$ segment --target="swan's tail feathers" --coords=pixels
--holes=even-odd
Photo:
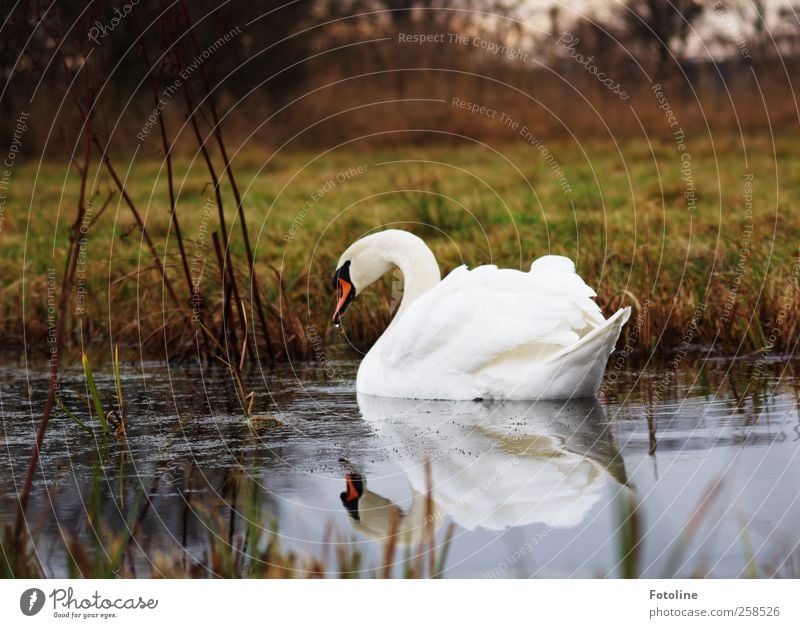
[[[608,359],[615,347],[623,326],[629,319],[631,312],[631,307],[626,307],[619,310],[600,326],[594,329],[581,338],[578,342],[555,353],[547,359],[546,363],[551,364],[556,371],[560,371],[576,373],[582,371],[583,375],[574,396],[578,397],[595,395],[600,386]]]
[[[631,313],[631,306],[627,306],[619,309],[609,320],[609,321],[619,316],[619,330],[626,324],[630,317]]]
[[[628,320],[630,316],[631,310],[630,306],[620,309],[603,323],[582,337],[577,342],[550,356],[549,360],[557,360],[571,353],[582,352],[585,347],[609,348],[607,358],[613,350],[622,328]]]

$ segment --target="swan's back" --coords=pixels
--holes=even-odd
[[[446,347],[450,360],[459,357],[458,368],[471,372],[512,351],[534,350],[542,357],[575,343],[584,335],[605,321],[594,299],[595,293],[575,272],[571,259],[555,256],[548,256],[536,261],[529,273],[487,265],[470,270],[463,266],[454,270],[435,288],[415,302],[393,330],[391,347],[386,347],[388,358],[399,361],[430,356],[434,347]],[[459,355],[458,346],[469,350]]]
[[[488,265],[469,270],[464,265],[453,271],[435,287],[420,297],[393,323],[364,360],[359,371],[358,392],[406,397],[462,399],[480,397],[522,399],[555,397],[551,394],[529,396],[544,386],[541,379],[556,376],[552,362],[543,374],[541,366],[582,346],[581,342],[608,324],[593,298],[597,294],[576,274],[573,261],[561,256],[545,256],[535,261],[529,273]],[[599,343],[597,350],[603,354],[600,375],[618,334],[617,328],[612,341]],[[575,372],[577,386],[563,396],[575,394],[581,379]],[[579,361],[585,365],[587,357],[582,354]],[[540,372],[531,374],[532,367],[538,367]]]

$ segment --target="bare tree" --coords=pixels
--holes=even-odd
[[[649,60],[654,71],[662,77],[670,74],[669,65],[672,59],[681,57],[693,24],[704,12],[704,5],[698,0],[629,0],[622,14],[623,32],[628,44],[636,48],[639,53],[646,57],[643,61]]]

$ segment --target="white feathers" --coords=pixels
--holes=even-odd
[[[357,378],[357,392],[382,396],[427,399],[552,399],[593,396],[599,387],[605,365],[629,313],[628,307],[607,321],[594,301],[595,293],[575,272],[574,263],[567,258],[549,255],[535,260],[529,273],[487,265],[470,270],[461,265],[437,283],[438,269],[425,267],[436,262],[421,240],[400,239],[391,230],[367,237],[381,241],[371,243],[371,249],[408,247],[390,254],[404,275],[406,297],[390,326],[362,361]],[[382,262],[355,255],[350,257],[351,267]],[[429,278],[424,286],[413,281],[418,277]]]
[[[532,263],[530,273],[550,273],[563,272],[569,274],[575,273],[575,266],[572,260],[564,256],[548,255],[539,258]]]

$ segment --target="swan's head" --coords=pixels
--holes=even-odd
[[[377,280],[390,269],[392,265],[387,259],[388,231],[382,231],[365,237],[355,242],[341,255],[333,279],[333,286],[337,291],[337,304],[333,316],[333,322],[338,324],[341,317],[358,294]]]
[[[333,279],[333,284],[338,293],[337,305],[332,320],[338,324],[341,317],[357,295],[381,277],[395,266],[401,270],[404,280],[404,296],[403,305],[407,306],[415,299],[440,281],[440,273],[434,255],[420,238],[406,231],[394,229],[388,229],[365,236],[352,244],[340,257]]]

